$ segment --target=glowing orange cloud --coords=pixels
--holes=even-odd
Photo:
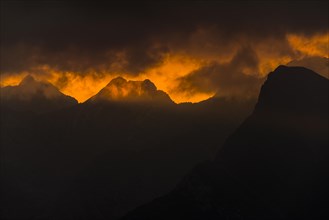
[[[147,68],[135,76],[124,72],[112,72],[109,70],[98,72],[90,70],[83,74],[76,72],[63,71],[57,70],[47,65],[40,65],[29,71],[22,72],[15,74],[11,74],[1,73],[0,86],[16,85],[28,74],[33,75],[36,79],[48,81],[60,89],[60,91],[75,98],[80,102],[84,102],[103,88],[114,78],[121,76],[128,80],[141,80],[149,79],[156,85],[158,89],[167,92],[175,103],[188,102],[198,102],[206,99],[214,95],[216,91],[209,93],[196,92],[192,93],[187,91],[177,90],[179,84],[178,79],[187,75],[207,65],[215,59],[218,62],[228,62],[223,57],[227,55],[228,59],[232,57],[232,54],[225,54],[227,50],[223,54],[218,50],[218,61],[212,50],[209,57],[198,54],[188,54],[182,50],[165,54],[162,58],[161,62],[154,66]],[[256,69],[252,68],[244,67],[242,71],[247,75],[254,75],[257,77],[263,77],[271,71],[281,64],[286,64],[293,60],[300,59],[304,57],[317,56],[328,57],[329,34],[328,33],[309,36],[291,34],[287,34],[285,43],[278,39],[266,39],[262,41],[248,42],[242,41],[242,44],[248,43],[255,52],[258,58],[258,63]],[[233,49],[235,51],[240,45],[235,45]],[[201,53],[207,53],[207,50]],[[119,64],[113,63],[113,65],[119,65]]]
[[[0,85],[1,87],[10,86],[18,85],[22,80],[25,76],[29,74],[28,72],[24,72],[16,75],[1,75],[0,80]]]
[[[60,89],[60,91],[75,98],[80,102],[83,102],[98,92],[103,88],[114,78],[121,76],[129,80],[140,80],[149,79],[156,85],[158,89],[167,92],[173,100],[178,103],[183,102],[198,102],[208,98],[214,94],[210,94],[200,93],[193,96],[189,94],[183,94],[175,91],[174,89],[177,84],[176,79],[179,77],[186,75],[202,66],[202,62],[198,60],[182,55],[170,55],[168,54],[160,64],[147,70],[135,77],[125,73],[105,73],[99,74],[95,72],[90,72],[86,74],[82,74],[71,72],[64,72],[53,69],[46,65],[37,67],[37,71],[41,71],[46,74],[33,74],[33,72],[25,72],[15,75],[6,75],[1,78],[1,86],[16,85],[28,74],[33,75],[36,79],[48,81]],[[63,79],[65,79],[65,83],[62,83]]]
[[[75,98],[80,102],[84,102],[89,98],[94,95],[100,90],[107,85],[110,80],[115,77],[109,75],[105,75],[100,78],[93,77],[93,74],[81,75],[71,72],[62,72],[58,71],[48,68],[47,72],[48,73],[44,75],[40,74],[36,74],[25,72],[16,75],[10,76],[4,76],[1,80],[1,87],[12,85],[17,85],[26,75],[30,74],[34,76],[37,80],[46,81],[50,82],[58,88],[62,92],[67,95],[71,96]],[[62,85],[61,80],[62,76],[67,80],[66,84]]]
[[[311,36],[307,36],[292,34],[287,35],[287,38],[291,46],[297,51],[301,53],[306,56],[319,56],[329,58],[329,32],[322,34],[318,34]]]
[[[168,54],[164,59],[161,64],[155,67],[148,69],[139,76],[139,80],[147,78],[154,82],[158,89],[162,90],[168,93],[173,100],[177,103],[186,102],[198,102],[206,99],[214,95],[214,93],[197,93],[192,96],[190,93],[184,93],[176,90],[177,84],[178,86],[177,78],[183,77],[196,70],[202,67],[205,63],[205,61],[199,60],[182,54],[178,55],[172,55]]]

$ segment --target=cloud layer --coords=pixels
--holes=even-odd
[[[175,101],[199,101],[212,95],[250,97],[256,94],[263,77],[278,65],[315,56],[328,58],[328,3],[324,1],[296,2],[206,2],[137,3],[113,4],[98,2],[93,5],[79,2],[51,2],[33,1],[32,3],[14,2],[1,2],[1,57],[0,62],[1,86],[11,84],[29,73],[53,83],[64,92],[75,97],[80,101],[85,100],[96,93],[112,79],[118,76],[122,76],[128,79],[142,80],[148,78],[154,82],[158,88],[169,93]]]

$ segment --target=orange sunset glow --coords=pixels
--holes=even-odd
[[[39,0],[0,0],[0,220],[29,220],[33,219],[56,220],[92,219],[101,220],[212,220],[237,219],[320,220],[329,218],[329,135],[328,115],[329,109],[329,1],[314,0],[300,1],[219,0],[169,1]]]
[[[158,89],[167,92],[176,103],[187,102],[198,102],[215,95],[215,91],[209,93],[199,92],[191,94],[192,93],[177,90],[178,83],[176,79],[186,76],[192,72],[198,70],[211,61],[201,60],[190,55],[184,54],[166,54],[159,64],[148,68],[139,74],[135,76],[122,72],[121,73],[105,72],[99,74],[95,71],[91,71],[86,74],[80,74],[77,72],[62,71],[55,69],[48,65],[44,65],[35,67],[38,72],[42,72],[45,74],[36,74],[32,71],[26,71],[16,74],[1,74],[1,79],[0,83],[1,87],[12,85],[17,85],[26,75],[30,74],[34,76],[39,80],[48,81],[58,87],[62,92],[75,98],[80,102],[84,102],[103,88],[114,78],[121,76],[129,80],[140,80],[149,79],[154,82]],[[287,34],[287,40],[292,48],[297,54],[295,59],[310,56],[320,56],[328,58],[328,33],[306,37],[292,34]],[[255,45],[259,48],[258,53],[259,61],[258,72],[246,69],[243,70],[245,74],[264,76],[278,65],[288,63],[294,59],[293,55],[277,54],[270,54],[265,44]],[[63,77],[67,83],[61,83]]]

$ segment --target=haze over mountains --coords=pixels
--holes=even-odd
[[[16,105],[9,105],[20,101],[16,96],[11,97],[11,102],[1,106],[1,141],[3,189],[3,218],[15,218],[94,219],[101,218],[118,219],[130,210],[170,191],[181,178],[193,167],[200,162],[213,157],[218,147],[224,140],[253,109],[254,100],[241,100],[214,98],[195,104],[175,104],[164,92],[157,90],[154,84],[148,80],[142,81],[126,81],[122,77],[113,80],[95,96],[84,103],[53,108],[51,99],[42,98],[49,108],[45,111],[41,111],[28,101],[26,108],[16,108]],[[41,88],[40,93],[47,93],[49,87],[28,77],[26,84],[30,86],[36,85]],[[12,88],[17,94],[22,90],[24,83]],[[31,92],[30,97],[38,96],[38,92]]]
[[[114,79],[104,88],[89,100],[87,101],[94,102],[106,101],[129,102],[155,102],[159,104],[164,103],[164,104],[173,103],[173,102],[170,98],[166,93],[162,91],[157,89],[153,82],[149,80],[139,81],[128,81],[121,77],[119,77]]]
[[[1,97],[1,104],[9,107],[15,110],[20,111],[33,111],[38,113],[52,111],[67,107],[72,106],[77,104],[77,100],[60,92],[56,87],[51,84],[47,82],[36,81],[31,75],[27,75],[17,86],[9,86],[2,88],[0,93]]]
[[[58,103],[58,106],[53,106],[52,110],[56,110],[60,108],[63,108],[77,104],[77,101],[73,98],[62,93],[54,86],[48,82],[34,80],[34,76],[28,75],[16,86],[8,86],[1,89],[1,98],[4,103],[13,102],[8,104],[11,108],[24,108],[22,110],[28,106],[38,105],[46,105],[46,101],[48,105],[53,105],[52,103]],[[106,86],[95,95],[86,101],[89,102],[125,102],[155,102],[159,104],[162,103],[174,103],[165,92],[157,89],[153,82],[149,80],[139,81],[128,81],[121,77],[117,77],[109,82],[107,86]],[[39,106],[35,106],[34,110],[39,112],[44,110],[39,108]]]
[[[0,219],[8,220],[211,220],[320,220],[329,218],[328,142],[329,18],[329,1],[236,1],[232,0],[192,1],[122,1],[0,0]]]
[[[328,179],[328,80],[305,68],[280,66],[269,75],[261,91],[255,108],[255,100],[229,99],[214,97],[199,103],[174,104],[168,95],[161,91],[150,81],[128,81],[122,78],[114,79],[96,95],[80,105],[72,98],[65,96],[50,84],[36,81],[31,77],[26,77],[19,86],[1,88],[1,218],[8,219],[118,219],[126,215],[125,219],[309,219],[328,215],[328,191],[327,187]],[[44,103],[47,108],[41,108],[28,99]],[[62,101],[64,105],[53,105],[53,99]]]

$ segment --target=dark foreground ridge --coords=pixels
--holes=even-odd
[[[171,192],[129,213],[123,220],[144,219],[172,220],[193,219],[197,220],[244,219],[324,219],[328,217],[329,198],[328,187],[328,80],[312,71],[304,68],[279,66],[274,72],[270,73],[260,92],[259,99],[254,111],[245,121],[226,141],[213,162],[207,162],[199,165]]]

